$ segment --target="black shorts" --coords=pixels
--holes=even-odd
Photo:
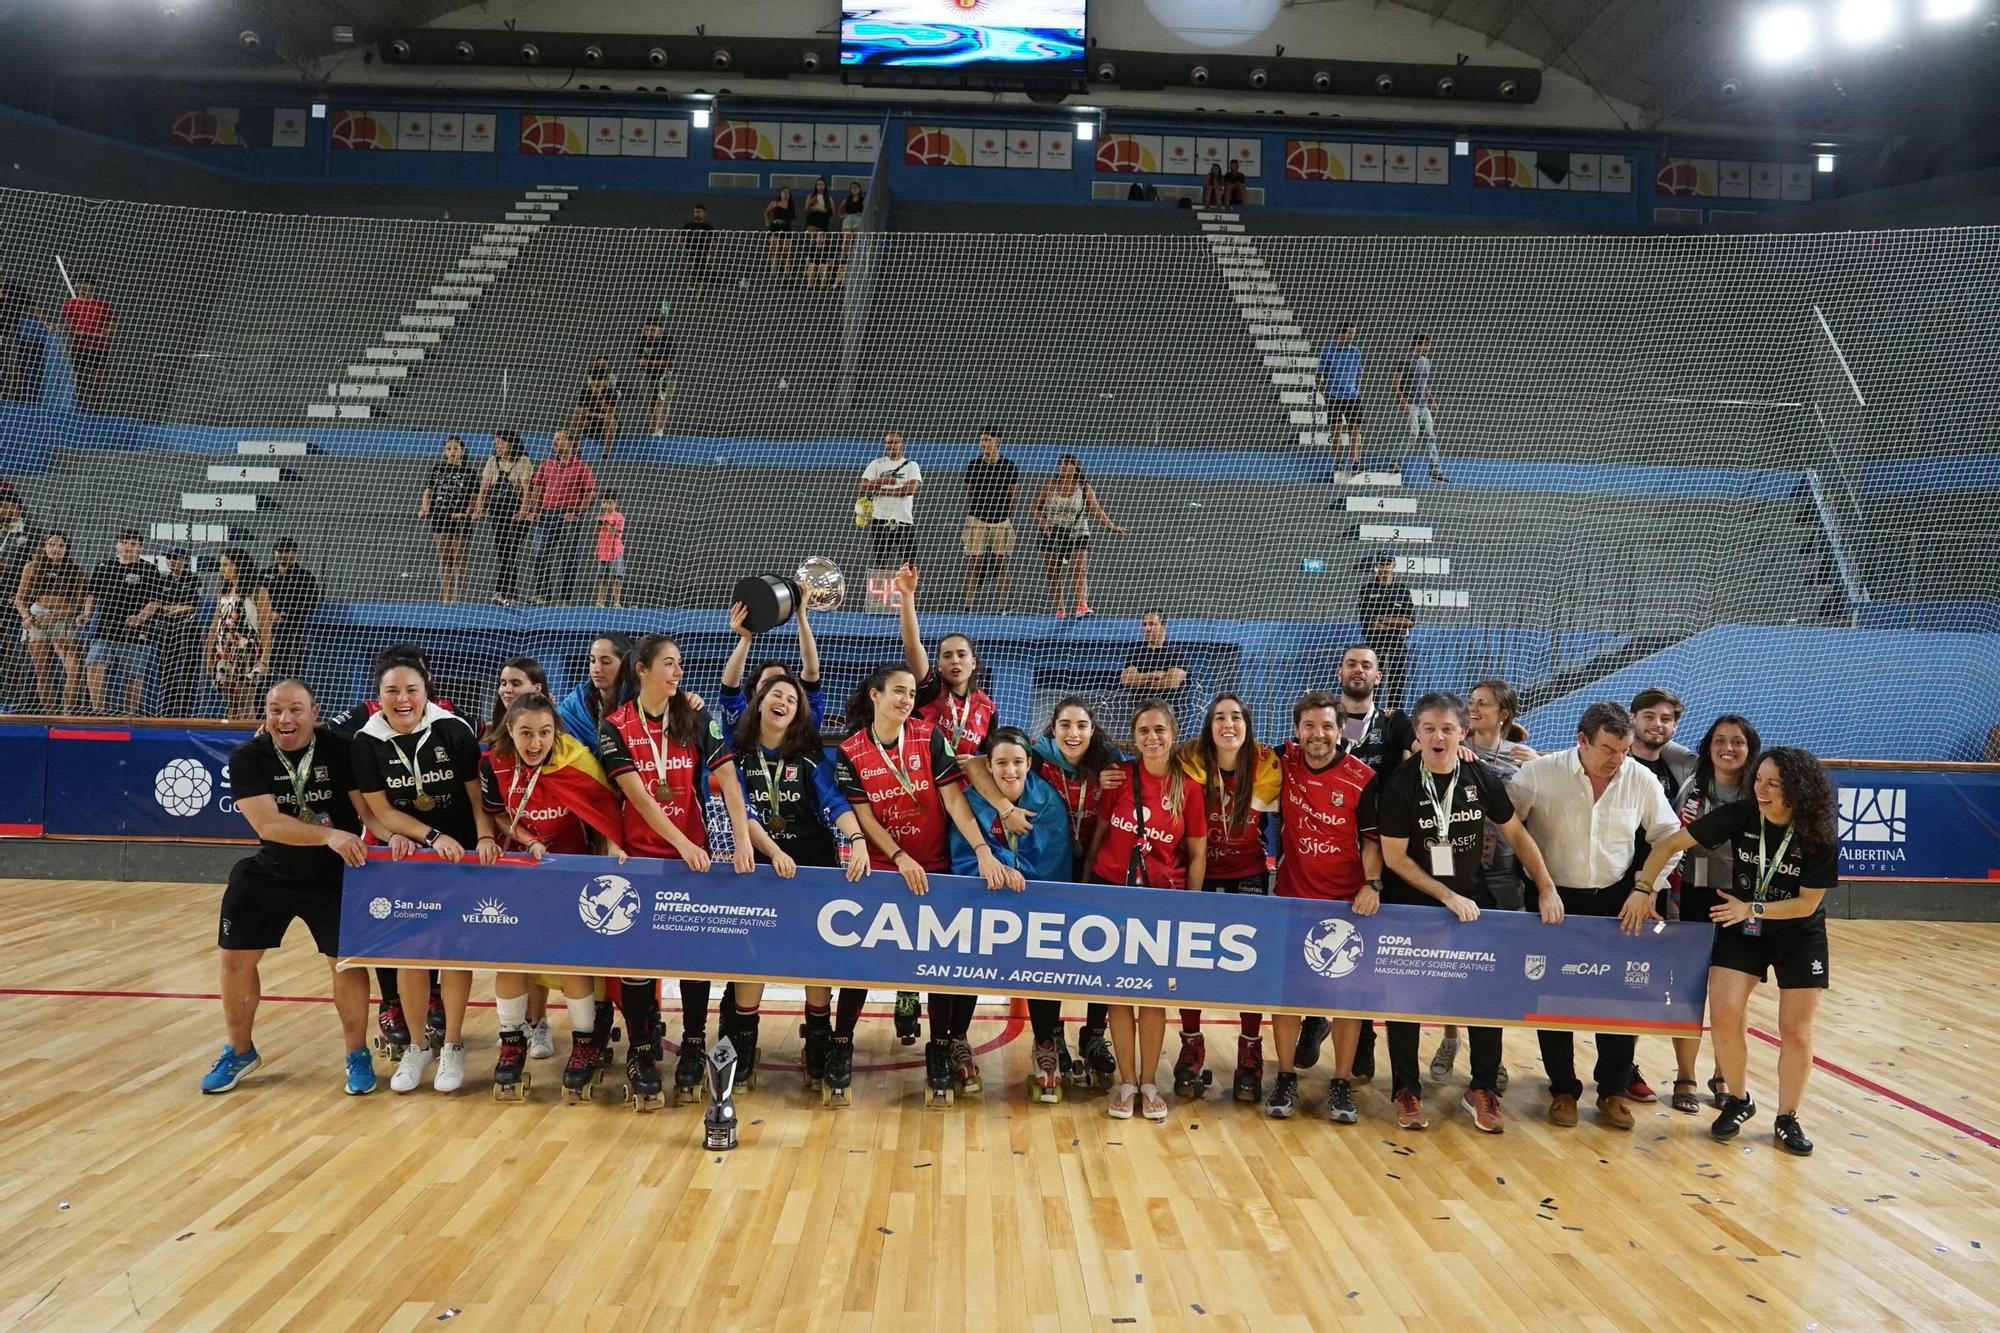
[[[1268,872],[1259,872],[1253,875],[1233,878],[1212,878],[1205,881],[1204,889],[1228,893],[1267,896],[1270,892]]]
[[[293,919],[304,920],[320,953],[331,957],[337,955],[341,910],[341,881],[338,876],[315,882],[279,875],[263,865],[257,856],[235,863],[221,904],[217,947],[228,950],[263,950],[279,947]]]
[[[1078,553],[1087,552],[1090,542],[1090,534],[1058,529],[1044,532],[1041,538],[1041,548],[1046,555],[1060,562],[1065,562]]]
[[[1711,967],[1744,972],[1762,981],[1770,971],[1780,990],[1823,989],[1829,985],[1829,946],[1823,915],[1772,934],[1746,936],[1740,926],[1717,929],[1711,953]]]
[[[1327,399],[1328,426],[1335,427],[1344,424],[1357,429],[1363,425],[1363,413],[1361,400],[1357,397],[1347,399]]]

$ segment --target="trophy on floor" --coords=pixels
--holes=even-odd
[[[788,622],[801,606],[814,612],[835,610],[843,603],[845,592],[845,576],[834,562],[822,556],[809,556],[802,561],[789,577],[774,575],[749,575],[738,581],[732,593],[732,600],[746,606],[746,626],[754,633],[762,633]]]

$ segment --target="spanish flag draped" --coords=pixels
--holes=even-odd
[[[616,845],[621,835],[621,807],[596,756],[584,744],[566,733],[558,733],[554,748],[537,773],[538,796],[553,796],[608,842]],[[519,759],[494,750],[487,758],[503,790],[510,787]]]

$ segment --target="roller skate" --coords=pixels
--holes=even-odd
[[[628,1047],[626,1066],[626,1082],[624,1097],[635,1113],[656,1111],[663,1106],[662,1085],[658,1069],[656,1039],[641,1040],[636,1035]]]
[[[1205,1068],[1205,1039],[1201,1033],[1182,1032],[1181,1037],[1181,1049],[1174,1068],[1174,1089],[1177,1095],[1188,1098],[1202,1099],[1213,1080],[1213,1072]]]
[[[824,1021],[815,1023],[809,1019],[799,1030],[804,1042],[802,1065],[805,1090],[810,1093],[822,1093],[828,1058],[828,1049],[833,1040],[831,1031]]]
[[[906,1046],[914,1044],[920,1035],[921,1005],[918,993],[898,991],[896,995],[894,1014],[895,1033],[900,1043]]]
[[[954,1038],[950,1044],[953,1084],[961,1095],[975,1095],[983,1093],[983,1085],[979,1069],[969,1044],[964,1038]]]
[[[1232,1092],[1235,1100],[1253,1104],[1262,1101],[1264,1064],[1261,1039],[1239,1035],[1239,1048]]]
[[[852,1106],[851,1086],[853,1069],[853,1045],[851,1037],[832,1036],[826,1051],[822,1098],[825,1105],[838,1109]]]
[[[1330,1033],[1330,1022],[1326,1017],[1310,1016],[1302,1019],[1295,1051],[1294,1065],[1297,1070],[1311,1069],[1318,1063],[1323,1045]]]
[[[606,1061],[603,1044],[594,1030],[573,1034],[572,1050],[562,1075],[564,1102],[573,1104],[592,1100],[595,1087],[602,1080]]]
[[[378,1031],[372,1043],[379,1054],[392,1062],[399,1061],[411,1044],[411,1036],[400,1003],[390,1002],[381,1005],[378,1012]]]
[[[529,1044],[526,1032],[517,1030],[499,1033],[497,1058],[493,1076],[493,1095],[496,1101],[517,1102],[522,1100],[532,1084],[532,1077],[525,1069]]]
[[[684,1033],[674,1075],[673,1106],[700,1099],[706,1061],[705,1041],[702,1034]]]
[[[707,1053],[704,1061],[708,1100],[703,1119],[705,1149],[712,1152],[733,1150],[737,1145],[737,1122],[733,1099],[738,1058],[733,1040],[725,1034]]]
[[[1057,1104],[1062,1101],[1063,1061],[1055,1039],[1036,1041],[1033,1051],[1034,1070],[1029,1079],[1029,1092],[1031,1100],[1045,1104]]]
[[[926,1086],[925,1109],[942,1109],[951,1105],[954,1099],[951,1043],[941,1040],[931,1040],[925,1046],[926,1071],[925,1080]]]
[[[1105,1028],[1085,1026],[1079,1029],[1078,1058],[1073,1067],[1077,1070],[1076,1081],[1086,1088],[1110,1087],[1116,1073],[1116,1058],[1106,1038]]]

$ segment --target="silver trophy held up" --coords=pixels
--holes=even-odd
[[[746,609],[746,625],[753,633],[763,633],[789,621],[802,603],[810,611],[836,610],[844,600],[845,578],[836,564],[823,556],[810,556],[804,559],[789,578],[776,575],[751,575],[739,580],[732,593],[732,601],[742,603]]]

